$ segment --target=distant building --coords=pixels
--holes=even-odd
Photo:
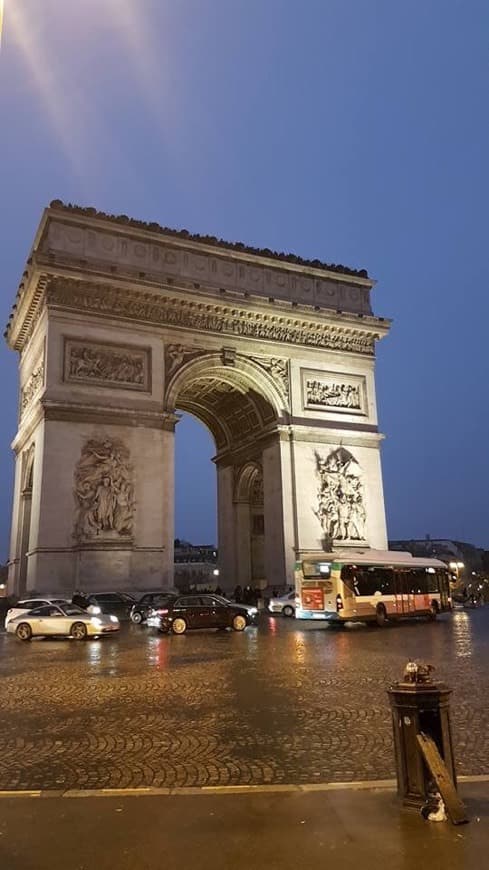
[[[415,556],[436,558],[447,563],[459,580],[467,585],[473,582],[472,578],[489,579],[489,550],[478,548],[471,544],[447,539],[433,539],[428,535],[423,539],[389,540],[389,550],[408,551]]]
[[[197,588],[215,588],[219,583],[219,575],[217,567],[217,548],[212,545],[192,545],[190,542],[175,538],[174,547],[174,584],[177,589]]]

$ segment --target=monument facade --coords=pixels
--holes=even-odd
[[[8,591],[20,595],[28,591],[70,592],[76,587],[87,589],[170,587],[173,582],[174,501],[174,439],[180,411],[190,412],[210,428],[216,447],[220,584],[228,588],[249,583],[290,583],[297,554],[340,546],[387,547],[374,377],[375,343],[388,332],[389,322],[373,315],[369,296],[374,283],[367,273],[172,230],[55,202],[43,214],[5,335],[9,346],[19,353],[20,388],[18,429],[13,445],[16,461]]]

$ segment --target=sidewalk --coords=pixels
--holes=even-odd
[[[486,865],[489,848],[489,782],[463,784],[459,790],[468,807],[471,823],[456,827],[449,823],[427,823],[419,816],[401,811],[393,789],[284,791],[231,794],[209,794],[102,797],[0,797],[0,867],[4,870],[163,870],[265,870],[307,870],[320,867],[344,870],[451,870],[479,870]]]

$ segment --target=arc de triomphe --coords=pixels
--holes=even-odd
[[[19,426],[13,444],[16,460],[9,580],[9,592],[135,587],[172,586],[174,522],[174,433],[179,411],[189,411],[210,429],[216,444],[219,561],[223,586],[262,581],[275,585],[291,580],[296,555],[340,546],[387,547],[374,377],[375,341],[388,333],[389,321],[373,316],[369,296],[374,282],[364,272],[250,248],[55,202],[43,214],[6,332],[7,344],[20,354]]]

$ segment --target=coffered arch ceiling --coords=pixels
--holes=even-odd
[[[207,425],[214,437],[217,449],[234,448],[259,436],[263,430],[271,427],[277,419],[272,405],[252,387],[236,381],[228,375],[225,379],[216,373],[211,376],[202,376],[185,384],[178,394],[177,408],[191,413]]]
[[[281,418],[272,396],[267,396],[262,384],[258,383],[249,373],[237,368],[210,363],[204,366],[190,363],[177,377],[177,382],[172,382],[169,399],[170,404],[177,410],[187,411],[202,421],[212,433],[218,450],[235,449],[258,438],[262,433],[272,431]]]

